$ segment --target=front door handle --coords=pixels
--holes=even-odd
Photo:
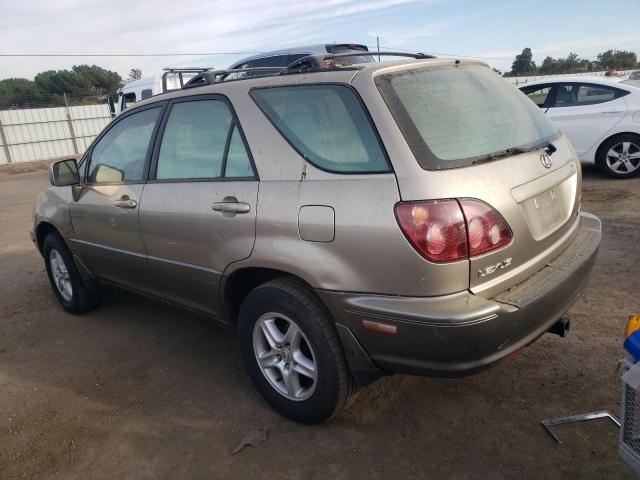
[[[127,195],[123,195],[120,199],[114,202],[114,206],[125,209],[132,209],[136,208],[137,204],[136,200],[130,199]]]
[[[225,197],[222,202],[215,202],[212,206],[212,210],[225,213],[241,214],[250,213],[250,206],[248,203],[240,202],[234,197]]]

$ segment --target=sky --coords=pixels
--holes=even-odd
[[[611,0],[607,2],[587,0],[525,0],[521,1],[465,0],[334,0],[315,1],[295,0],[107,0],[4,0],[0,8],[0,78],[22,77],[32,78],[41,71],[64,69],[80,64],[94,64],[119,73],[124,79],[132,68],[140,68],[145,77],[159,74],[163,67],[199,66],[222,68],[247,55],[277,49],[317,43],[361,43],[375,48],[377,36],[382,48],[418,51],[445,56],[482,57],[488,64],[501,70],[509,70],[514,56],[529,46],[538,65],[545,56],[559,57],[574,52],[584,58],[595,59],[597,53],[609,49],[634,50],[640,58],[640,0]],[[178,54],[199,54],[192,56],[136,56],[100,57],[95,54]],[[63,54],[88,56],[2,56],[2,55]]]

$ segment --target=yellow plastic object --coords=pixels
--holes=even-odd
[[[630,315],[627,322],[625,332],[625,337],[629,336],[630,334],[639,329],[640,329],[640,314]]]

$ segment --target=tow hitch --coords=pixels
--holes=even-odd
[[[560,318],[547,332],[558,335],[563,338],[567,336],[569,332],[570,328],[570,318]]]

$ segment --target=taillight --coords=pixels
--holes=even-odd
[[[417,251],[428,260],[439,262],[458,260],[467,257],[467,244],[465,224],[463,214],[456,200],[438,200],[410,203],[400,203],[395,205],[395,214],[402,231]]]
[[[471,257],[477,255],[499,248],[509,243],[512,237],[511,231],[508,225],[502,216],[496,211],[485,203],[477,200],[469,199],[463,199],[459,201],[464,213],[467,224],[469,247],[469,254]]]
[[[418,252],[428,260],[436,262],[443,262],[464,259],[499,248],[509,243],[512,237],[510,228],[500,214],[483,202],[470,199],[460,200],[437,200],[395,204],[396,217],[404,234]]]

